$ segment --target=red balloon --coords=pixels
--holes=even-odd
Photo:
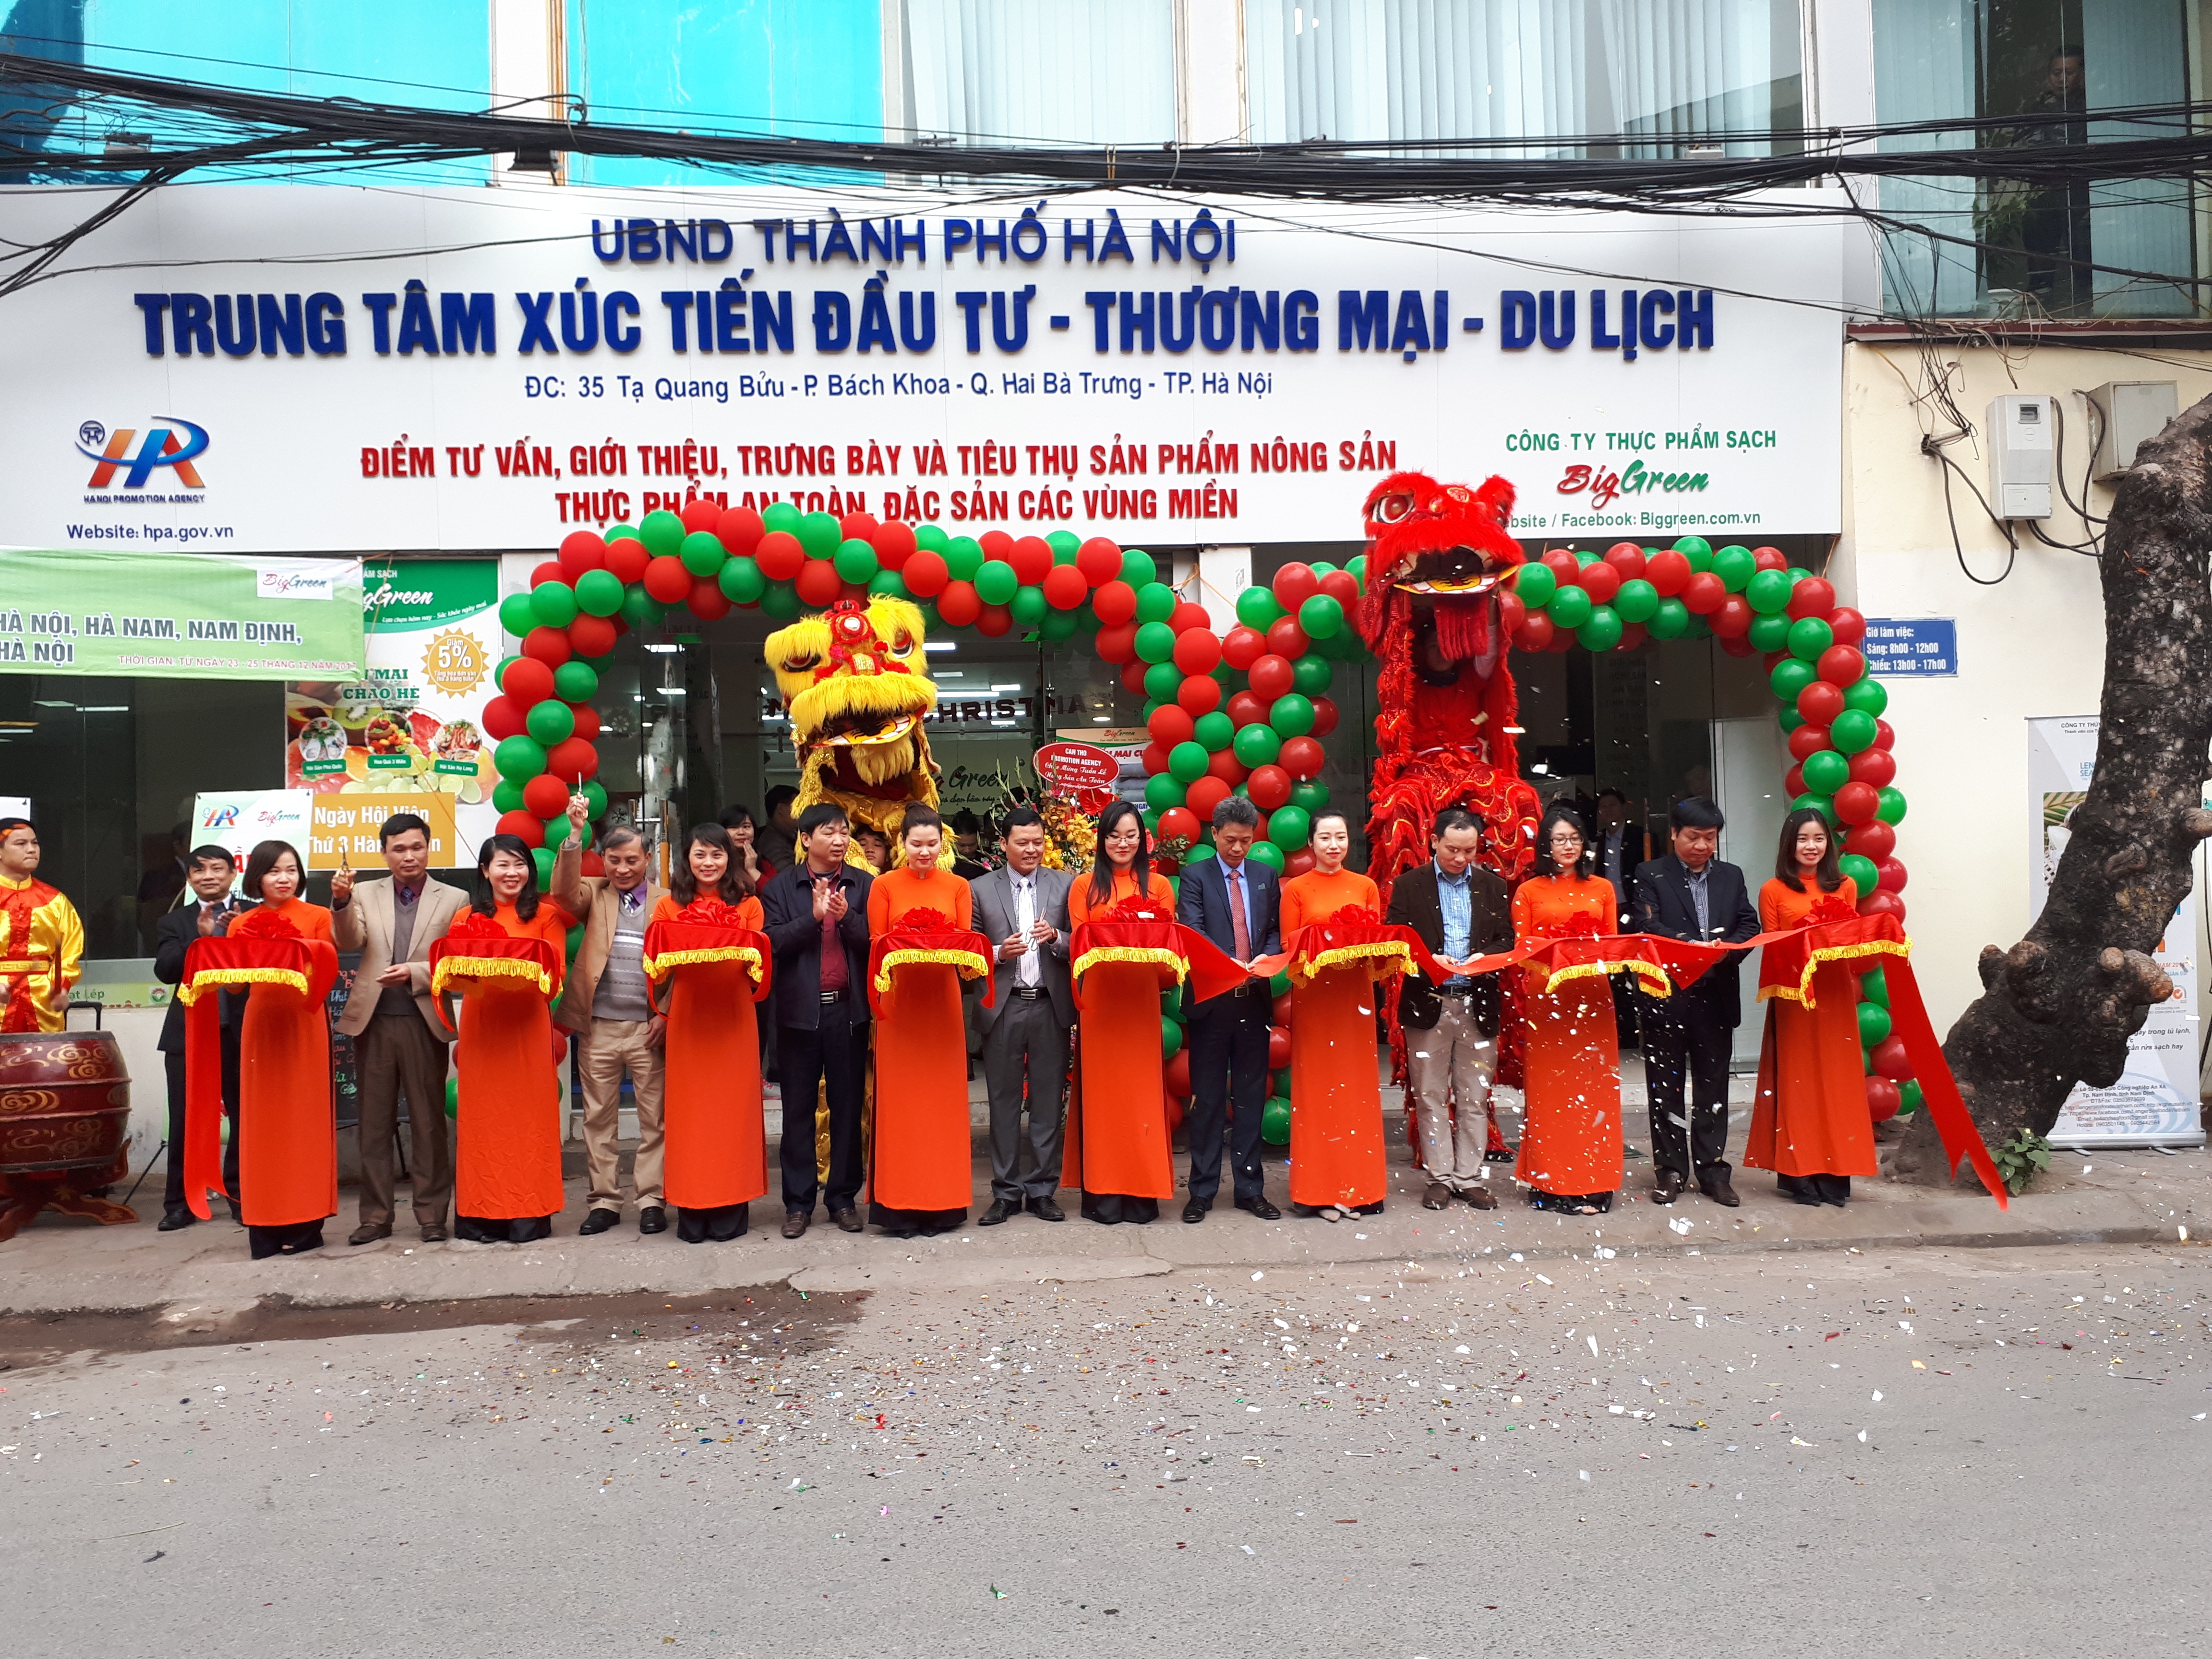
[[[1893,1034],[1874,1048],[1871,1058],[1877,1075],[1900,1081],[1911,1078],[1913,1069],[1902,1037]]]
[[[1850,757],[1850,775],[1853,781],[1869,784],[1879,789],[1893,782],[1897,769],[1893,757],[1884,750],[1869,748]]]
[[[1233,669],[1240,672],[1247,671],[1267,650],[1265,636],[1259,630],[1240,624],[1231,628],[1223,640],[1223,659]]]
[[[1206,673],[1188,676],[1177,688],[1176,702],[1194,718],[1212,711],[1220,705],[1224,694],[1220,683]]]
[[[1127,665],[1135,662],[1134,639],[1137,624],[1130,621],[1102,628],[1097,636],[1095,648],[1101,659],[1111,665]],[[1139,684],[1130,689],[1141,690],[1141,673]],[[1135,664],[1140,670],[1151,665]]]
[[[1865,671],[1865,659],[1857,648],[1850,645],[1832,645],[1820,654],[1816,666],[1821,680],[1839,686],[1849,686],[1863,678]]]
[[[1188,785],[1186,793],[1186,805],[1201,822],[1209,821],[1215,808],[1233,793],[1234,784],[1210,773]]]
[[[985,532],[976,538],[986,560],[996,560],[1011,563],[1015,540],[1010,533],[1003,530],[993,530]]]
[[[523,733],[526,729],[524,710],[506,696],[496,696],[485,702],[480,720],[485,734],[495,742]]]
[[[1564,586],[1577,584],[1581,567],[1580,562],[1569,550],[1553,549],[1542,555],[1540,561],[1553,573],[1557,586]]]
[[[831,561],[809,559],[801,568],[793,585],[801,600],[811,605],[827,606],[843,595],[844,584]]]
[[[1662,597],[1674,597],[1681,594],[1693,573],[1686,555],[1673,550],[1666,550],[1651,557],[1647,563],[1644,577]]]
[[[1258,767],[1252,771],[1247,783],[1247,792],[1253,803],[1263,811],[1271,811],[1289,803],[1292,787],[1292,777],[1281,765],[1271,763]]]
[[[1232,749],[1225,748],[1214,753],[1208,758],[1207,776],[1219,781],[1232,792],[1237,786],[1245,783],[1249,777],[1249,769],[1237,760]],[[1210,817],[1210,806],[1206,814]]]
[[[1240,729],[1246,725],[1267,723],[1273,700],[1251,690],[1242,690],[1231,693],[1225,708],[1234,727]]]
[[[1826,617],[1835,644],[1857,646],[1863,641],[1867,620],[1861,612],[1850,607],[1838,607],[1829,612]]]
[[[1103,624],[1113,626],[1131,623],[1135,616],[1137,601],[1134,589],[1126,583],[1116,579],[1106,582],[1097,587],[1091,597],[1092,608]]]
[[[723,509],[720,503],[709,498],[695,497],[682,508],[679,516],[688,534],[705,531],[711,532],[716,527]]]
[[[1164,1073],[1164,1081],[1167,1094],[1178,1099],[1188,1098],[1193,1091],[1189,1073],[1190,1058],[1188,1048],[1182,1048],[1166,1063]]]
[[[1875,819],[1880,805],[1880,792],[1869,784],[1847,781],[1837,789],[1832,799],[1837,816],[1846,824],[1862,823]]]
[[[514,836],[521,840],[528,846],[534,848],[544,845],[544,827],[541,821],[526,810],[519,809],[501,815],[495,823],[495,833]]]
[[[1155,741],[1147,744],[1140,752],[1140,762],[1147,776],[1157,775],[1168,770],[1170,746],[1164,743]]]
[[[1841,688],[1824,680],[1816,680],[1807,684],[1800,693],[1796,703],[1796,710],[1807,722],[1825,726],[1832,724],[1836,716],[1843,713],[1847,706]]]
[[[1301,561],[1285,564],[1276,574],[1271,585],[1273,596],[1285,611],[1294,615],[1305,600],[1320,592],[1319,580],[1308,564]]]
[[[1571,630],[1555,629],[1553,638],[1546,648],[1548,653],[1554,654],[1564,654],[1574,649],[1578,641],[1576,633]]]
[[[1282,743],[1277,763],[1293,779],[1301,781],[1311,781],[1326,765],[1326,755],[1322,745],[1311,736],[1300,736],[1286,739]]]
[[[1270,1070],[1279,1070],[1290,1064],[1291,1051],[1291,1036],[1286,1027],[1271,1026],[1269,1030],[1267,1050],[1267,1062]]]
[[[612,649],[621,630],[615,620],[580,614],[568,624],[567,631],[573,652],[577,656],[590,659],[602,656]]]
[[[1360,598],[1358,578],[1347,570],[1337,570],[1323,574],[1320,579],[1319,590],[1322,594],[1335,599],[1348,615],[1357,606]]]
[[[732,556],[752,556],[764,533],[764,527],[760,514],[752,507],[738,506],[722,509],[714,528],[717,538]]]
[[[1147,728],[1154,739],[1170,747],[1192,739],[1194,735],[1194,717],[1177,703],[1167,703],[1154,710],[1147,720]]]
[[[1503,633],[1510,639],[1520,628],[1528,615],[1527,606],[1516,592],[1501,589],[1498,593],[1499,623]]]
[[[1194,629],[1211,630],[1211,617],[1205,606],[1195,602],[1185,600],[1178,602],[1168,620],[1171,629],[1178,636]]]
[[[1604,556],[1604,562],[1614,569],[1622,581],[1646,577],[1646,559],[1641,548],[1633,542],[1621,542],[1608,549]]]
[[[1310,848],[1303,848],[1285,854],[1282,874],[1286,879],[1310,873],[1316,866],[1316,860]]]
[[[1555,625],[1547,611],[1530,611],[1511,636],[1514,647],[1527,652],[1538,653],[1548,650],[1555,634]]]
[[[532,588],[548,582],[568,580],[568,574],[557,559],[541,562],[533,568],[529,584]]]
[[[1747,658],[1756,653],[1756,648],[1747,636],[1720,636],[1717,635],[1717,641],[1723,653],[1738,658]],[[1629,626],[1635,626],[1641,631],[1642,624],[1624,625],[1622,641],[1617,648],[1625,649],[1632,647],[1627,637]],[[1634,643],[1641,643],[1640,636]]]
[[[601,720],[596,709],[589,703],[573,703],[569,705],[575,722],[572,736],[595,742],[602,728]]]
[[[1179,635],[1175,641],[1173,659],[1176,666],[1187,675],[1206,675],[1222,659],[1222,641],[1209,629],[1194,628]]]
[[[1870,1077],[1864,1079],[1865,1097],[1870,1117],[1876,1122],[1885,1121],[1894,1116],[1902,1103],[1900,1090],[1898,1082],[1885,1077]]]
[[[1048,572],[1054,568],[1052,549],[1041,537],[1024,536],[1014,542],[1008,561],[1023,586],[1041,585]]]
[[[920,599],[933,599],[942,593],[950,580],[949,568],[941,555],[932,550],[918,550],[908,557],[902,571],[902,580],[911,593]],[[763,574],[769,574],[764,560],[762,564]]]
[[[1826,726],[1808,723],[1798,727],[1790,734],[1787,746],[1793,757],[1801,762],[1831,746],[1830,733]]]
[[[1589,594],[1594,604],[1607,604],[1618,594],[1623,578],[1612,563],[1601,560],[1582,567],[1579,573],[1579,583]]]
[[[885,568],[902,571],[916,550],[916,542],[912,526],[902,521],[893,520],[879,526],[869,538],[881,565]]]
[[[1640,647],[1650,636],[1645,623],[1630,623],[1624,624],[1621,637],[1615,649],[1625,652],[1632,651]],[[1721,642],[1723,650],[1732,655],[1750,655],[1753,650],[1747,639],[1739,640],[1724,640]]]
[[[1725,641],[1745,640],[1756,614],[1742,593],[1729,594],[1709,619],[1713,634]]]
[[[694,616],[703,621],[714,621],[727,615],[733,607],[733,603],[721,589],[716,578],[698,578],[693,584],[685,603]]]
[[[573,653],[569,639],[564,630],[541,626],[532,629],[524,638],[521,654],[536,659],[553,668],[568,660]]]
[[[807,561],[804,548],[796,537],[783,530],[766,532],[758,542],[754,556],[763,574],[772,580],[794,580]]]
[[[936,603],[939,617],[950,626],[963,627],[973,624],[981,615],[983,605],[970,582],[963,580],[948,580],[938,595]],[[925,555],[918,553],[914,562],[918,562]],[[1137,690],[1143,689],[1140,679]]]
[[[1124,663],[1120,676],[1121,683],[1126,690],[1141,696],[1145,692],[1144,680],[1149,665],[1133,659]]]
[[[1787,557],[1779,550],[1770,545],[1753,549],[1755,572],[1771,569],[1785,570],[1789,568]]]
[[[1901,927],[1905,923],[1906,912],[1905,902],[1894,893],[1878,887],[1874,893],[1863,896],[1857,908],[1861,915],[1887,915],[1895,919]]]
[[[580,874],[588,877],[604,876],[605,872],[603,860],[598,853],[586,849],[580,855]]]
[[[1799,580],[1793,587],[1786,613],[1794,619],[1824,617],[1836,606],[1836,596],[1832,584],[1820,577],[1808,577]]]
[[[1878,861],[1878,879],[1880,890],[1890,892],[1902,892],[1909,879],[1907,868],[1899,861],[1893,857]]]
[[[1294,614],[1276,619],[1267,630],[1267,641],[1269,653],[1291,659],[1304,655],[1310,649],[1310,640],[1296,621]]]
[[[1693,614],[1709,616],[1719,610],[1729,596],[1722,579],[1710,570],[1693,574],[1684,586],[1681,595],[1684,605]]]
[[[1894,827],[1879,819],[1851,828],[1844,838],[1844,851],[1862,854],[1879,863],[1893,853],[1896,843]]]
[[[1294,1024],[1296,994],[1294,988],[1272,998],[1270,1024],[1289,1028]]]
[[[1248,676],[1252,691],[1270,703],[1292,690],[1296,685],[1291,661],[1282,655],[1271,653],[1254,662]]]
[[[564,538],[559,550],[559,563],[568,580],[573,582],[574,577],[592,569],[605,568],[606,558],[606,544],[596,532],[579,529]]]
[[[995,638],[1006,635],[1012,629],[1012,617],[1008,605],[984,605],[975,625],[979,632],[988,637]]]
[[[1876,724],[1877,729],[1875,741],[1872,746],[1885,750],[1893,750],[1895,744],[1895,731],[1887,720],[1877,716]]]
[[[1199,818],[1185,806],[1170,808],[1160,814],[1156,832],[1158,842],[1194,842],[1200,832],[1201,826]]]
[[[1804,793],[1806,788],[1802,775],[1802,765],[1794,764],[1786,771],[1784,784],[1784,793],[1785,796],[1794,799],[1796,796]]]
[[[501,690],[524,709],[552,696],[555,689],[553,668],[532,657],[519,657],[508,664],[501,679]]]
[[[627,586],[641,581],[651,557],[641,541],[633,537],[625,537],[609,541],[606,545],[606,568]]]
[[[1046,573],[1040,586],[1048,604],[1057,611],[1072,611],[1083,604],[1090,593],[1090,589],[1080,571],[1073,564],[1054,566]]]
[[[1172,855],[1159,850],[1158,844],[1155,842],[1153,850],[1150,856],[1149,866],[1151,872],[1164,877],[1176,876],[1182,868],[1182,861]]]
[[[664,605],[672,605],[683,602],[690,594],[695,577],[674,555],[654,557],[648,564],[643,580],[647,593]]]
[[[1101,587],[1117,580],[1122,566],[1122,550],[1117,544],[1107,538],[1095,537],[1083,542],[1078,551],[1074,565],[1091,587]]]
[[[587,780],[595,775],[599,769],[599,760],[595,746],[586,739],[572,736],[548,750],[547,770],[554,775],[573,783],[580,779]]]
[[[550,1026],[550,1046],[552,1064],[557,1068],[565,1060],[568,1049],[568,1032],[557,1025]]]
[[[569,786],[550,773],[543,773],[528,781],[523,787],[523,805],[528,813],[540,819],[550,817],[565,812],[569,797]]]

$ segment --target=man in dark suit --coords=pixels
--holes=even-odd
[[[994,1003],[975,1005],[989,1109],[993,1199],[977,1224],[994,1225],[1024,1210],[1049,1223],[1065,1218],[1055,1198],[1062,1171],[1063,1094],[1068,1071],[1074,1012],[1070,986],[1068,896],[1074,881],[1070,872],[1041,868],[1046,837],[1043,822],[1033,809],[1018,806],[1006,813],[1000,827],[1006,862],[971,882],[974,927],[992,942],[995,955]],[[1020,1170],[1023,1113],[1027,1109],[1031,1166],[1026,1176]]]
[[[1236,1206],[1268,1221],[1279,1218],[1280,1212],[1265,1195],[1261,1157],[1261,1121],[1268,1092],[1268,1036],[1272,1008],[1268,983],[1249,977],[1236,991],[1201,1004],[1185,998],[1194,1099],[1187,1129],[1189,1164],[1188,1193],[1182,1219],[1193,1224],[1204,1219],[1218,1192],[1224,1138],[1227,1129]],[[1203,933],[1241,964],[1279,951],[1279,878],[1273,867],[1248,857],[1256,836],[1259,812],[1248,799],[1231,795],[1213,812],[1214,858],[1185,866],[1179,887],[1178,921]]]
[[[1650,857],[1650,838],[1641,826],[1629,820],[1627,799],[1620,790],[1609,788],[1600,792],[1595,801],[1595,831],[1592,839],[1596,873],[1613,884],[1618,911],[1616,925],[1623,932],[1632,929],[1632,888],[1635,871]],[[1609,979],[1620,1046],[1626,1050],[1640,1047],[1639,1018],[1642,1000],[1630,975],[1613,975]]]
[[[1741,952],[1717,963],[1688,988],[1663,999],[1643,999],[1644,1047],[1657,1204],[1670,1204],[1682,1193],[1693,1170],[1700,1191],[1725,1207],[1739,1205],[1725,1156],[1729,1122],[1727,1096],[1733,1031],[1741,1022]],[[1675,804],[1670,814],[1672,851],[1637,868],[1634,884],[1635,931],[1688,940],[1740,943],[1759,932],[1742,871],[1715,856],[1724,817],[1714,801],[1695,796]],[[1685,1111],[1686,1069],[1692,1103]]]
[[[866,993],[870,941],[867,913],[870,878],[845,863],[850,829],[842,808],[820,804],[805,810],[797,822],[799,859],[769,879],[761,890],[765,929],[772,946],[775,1018],[783,1115],[781,1155],[786,1239],[802,1237],[811,1221],[818,1191],[816,1126],[817,1089],[827,1097],[830,1149],[825,1206],[841,1231],[856,1234],[864,1229],[854,1203],[862,1182],[861,1122],[867,1064],[869,1008]]]
[[[1407,1044],[1408,1090],[1414,1109],[1422,1163],[1429,1179],[1423,1202],[1429,1210],[1443,1210],[1455,1195],[1480,1210],[1495,1208],[1495,1199],[1485,1186],[1489,1096],[1496,1070],[1500,1014],[1497,975],[1455,975],[1437,987],[1419,974],[1400,975],[1399,1014]],[[1514,940],[1510,898],[1501,877],[1474,862],[1482,837],[1480,821],[1463,807],[1441,811],[1432,830],[1432,861],[1401,873],[1394,884],[1386,921],[1411,927],[1433,956],[1449,964],[1512,949]]]
[[[188,948],[197,939],[214,935],[217,923],[228,911],[235,867],[228,852],[211,844],[193,848],[187,858],[186,879],[194,898],[161,915],[156,923],[155,978],[174,988],[181,982]],[[197,1218],[187,1204],[184,1184],[185,1109],[185,1008],[172,997],[157,1044],[164,1060],[169,1109],[164,1213],[157,1230],[172,1231],[193,1224]],[[234,1218],[239,1213],[238,1088],[240,1073],[240,1014],[229,994],[219,994],[222,1097],[231,1133],[223,1158],[223,1176]]]

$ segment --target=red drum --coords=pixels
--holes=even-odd
[[[137,1221],[136,1212],[93,1195],[126,1175],[131,1081],[114,1036],[96,1031],[0,1035],[0,1240],[7,1239],[45,1207],[111,1224]]]

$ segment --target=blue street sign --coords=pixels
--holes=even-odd
[[[1868,618],[1863,649],[1869,674],[1885,677],[1956,677],[1959,672],[1956,621],[1952,618]]]

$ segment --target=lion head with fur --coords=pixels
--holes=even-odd
[[[909,805],[937,805],[938,795],[924,721],[936,704],[937,690],[927,670],[924,623],[920,610],[908,601],[879,595],[840,600],[826,611],[793,623],[769,636],[763,647],[789,714],[799,769],[799,795],[791,806],[794,818],[811,805],[827,803],[842,808],[853,828],[880,830],[896,849],[901,821]],[[856,848],[848,857],[864,867],[872,867]]]

